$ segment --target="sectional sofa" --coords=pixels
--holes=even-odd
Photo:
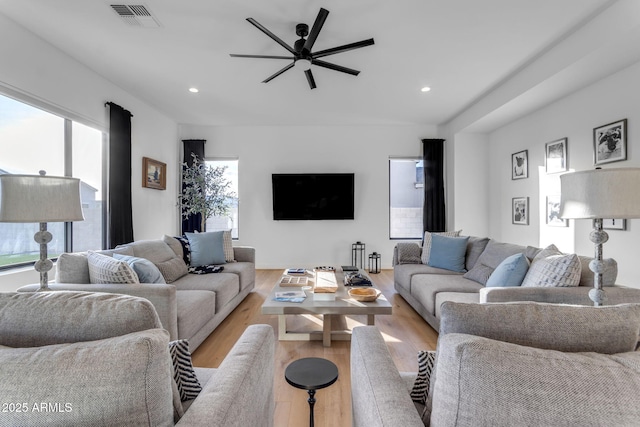
[[[110,256],[115,254],[140,258],[150,261],[163,273],[165,283],[91,283],[87,252],[61,254],[56,264],[56,281],[48,286],[53,290],[62,290],[115,293],[136,296],[148,299],[154,306],[165,329],[169,332],[171,340],[185,339],[189,341],[191,351],[195,350],[255,287],[255,249],[251,247],[232,247],[233,262],[224,262],[222,272],[207,274],[190,274],[185,260],[184,248],[175,237],[165,236],[161,239],[137,241],[120,246],[114,250],[98,251],[98,254]],[[29,285],[20,288],[17,292],[33,292],[38,291],[39,285]]]
[[[589,268],[589,263],[593,258],[585,256],[576,256],[579,261],[579,279],[570,286],[555,286],[554,281],[538,286],[486,286],[492,273],[508,258],[522,253],[530,264],[543,249],[501,242],[485,237],[468,236],[462,260],[462,267],[457,271],[432,266],[427,263],[431,255],[431,235],[422,246],[415,243],[400,243],[396,246],[394,256],[394,288],[434,329],[438,330],[441,316],[440,307],[446,301],[473,303],[524,301],[593,305],[587,293],[593,288],[593,274]],[[640,289],[615,286],[617,275],[617,262],[612,259],[607,259],[603,278],[606,288],[607,304],[617,304],[633,302],[640,302]],[[460,238],[457,233],[453,233],[447,238]]]

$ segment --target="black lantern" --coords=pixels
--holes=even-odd
[[[369,254],[368,258],[369,264],[368,263],[369,269],[369,273],[371,273],[375,274],[380,273],[380,265],[381,255],[376,252],[372,252],[374,253]]]
[[[360,269],[364,269],[364,264],[365,244],[359,241],[352,244],[352,265]]]

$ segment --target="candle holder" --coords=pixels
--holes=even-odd
[[[368,265],[369,269],[369,273],[377,274],[380,273],[380,267],[381,255],[376,252],[372,252],[374,253],[369,254],[368,259],[369,264]]]
[[[365,269],[364,259],[365,249],[365,244],[359,241],[352,244],[352,265],[360,269]]]

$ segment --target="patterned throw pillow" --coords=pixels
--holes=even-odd
[[[195,399],[198,395],[202,388],[193,368],[191,357],[189,350],[189,345],[187,340],[177,340],[169,343],[169,349],[173,364],[174,378],[180,395],[181,401]]]
[[[582,267],[580,260],[576,254],[563,255],[554,245],[550,245],[535,256],[531,265],[522,283],[521,287],[574,287],[579,285]]]
[[[412,400],[425,406],[428,397],[431,375],[434,367],[436,351],[418,351],[418,375],[414,383],[413,388],[410,393]]]
[[[127,262],[118,260],[108,256],[89,251],[87,255],[89,270],[90,283],[94,284],[117,283],[133,284],[140,283],[137,275]]]
[[[422,248],[422,255],[421,260],[424,265],[429,263],[431,247],[432,238],[432,234],[436,234],[447,237],[459,237],[461,230],[456,230],[458,231],[453,231],[434,233],[429,232],[425,230]]]
[[[160,263],[155,264],[158,269],[159,269],[165,280],[169,284],[184,276],[188,273],[187,265],[185,263],[182,259],[176,257]]]
[[[225,230],[223,233],[223,247],[225,259],[226,262],[235,262],[234,256],[234,252],[232,243],[232,239],[231,230]]]

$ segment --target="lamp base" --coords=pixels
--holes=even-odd
[[[48,258],[47,247],[48,243],[52,240],[52,235],[47,229],[47,223],[40,223],[39,231],[34,234],[34,239],[40,246],[40,259],[34,264],[34,269],[40,273],[40,287],[39,291],[46,291],[50,290],[48,287],[48,272],[53,268],[53,262]]]
[[[600,219],[594,219],[594,228],[590,235],[590,240],[594,243],[595,247],[594,259],[589,264],[589,268],[594,274],[594,288],[589,291],[589,297],[594,302],[594,306],[602,306],[606,300],[606,296],[603,287],[603,274],[605,267],[603,260],[602,250],[603,244],[607,242],[609,237],[607,232],[603,230],[603,220],[599,218]]]

